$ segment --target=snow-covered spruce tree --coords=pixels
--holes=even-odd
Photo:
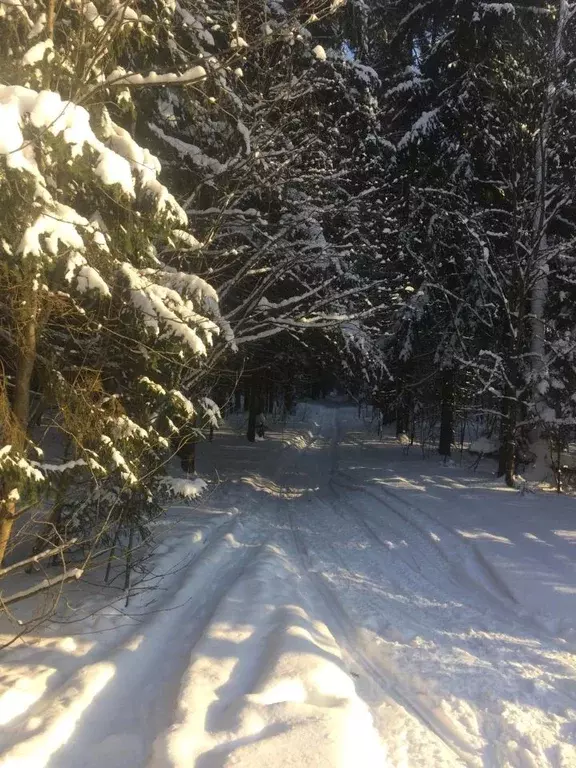
[[[0,68],[0,195],[2,200],[0,254],[0,331],[2,338],[0,485],[0,562],[10,547],[14,522],[39,498],[54,505],[48,517],[41,513],[40,540],[62,539],[72,529],[91,546],[108,530],[139,526],[154,510],[158,474],[172,434],[190,422],[198,407],[180,391],[182,380],[201,365],[201,359],[225,325],[220,316],[216,291],[206,282],[171,259],[178,245],[194,251],[199,243],[188,230],[188,215],[160,180],[160,163],[148,149],[135,141],[131,130],[137,117],[129,91],[170,82],[182,89],[201,88],[207,72],[199,65],[163,73],[127,71],[118,64],[130,49],[155,49],[159,38],[168,34],[170,20],[155,19],[123,3],[28,3],[2,6]]]
[[[464,273],[450,296],[443,262],[459,241],[450,237],[442,254],[437,247],[432,278],[426,277],[424,288],[437,309],[439,297],[457,321],[450,330],[461,366],[475,370],[478,386],[499,398],[502,417],[501,471],[512,483],[518,421],[535,426],[573,417],[567,389],[561,406],[562,377],[553,370],[571,370],[569,339],[560,344],[553,327],[557,316],[549,311],[570,294],[559,283],[569,281],[573,220],[574,183],[567,170],[574,156],[574,129],[568,117],[574,108],[571,64],[574,16],[570,4],[510,3],[505,4],[436,2],[415,6],[403,4],[406,14],[397,27],[390,61],[403,62],[387,72],[390,105],[388,115],[410,184],[411,210],[416,238],[424,245],[418,260],[424,267],[430,260],[427,250],[433,238],[422,237],[422,231],[438,233],[438,221],[450,215],[467,244],[460,252],[464,259]],[[545,445],[538,428],[532,431],[532,442],[538,454]],[[546,394],[554,389],[554,413]],[[423,204],[426,215],[417,219]],[[452,196],[454,204],[442,204]]]
[[[153,144],[175,184],[187,198],[187,211],[204,246],[201,253],[212,284],[217,287],[225,316],[234,326],[240,355],[235,359],[243,370],[261,370],[273,360],[278,333],[298,337],[315,329],[325,333],[351,316],[357,323],[374,312],[379,299],[375,277],[365,267],[374,248],[366,214],[379,206],[377,191],[367,183],[373,165],[386,157],[377,144],[377,106],[372,95],[378,81],[374,72],[330,42],[338,38],[329,29],[340,15],[324,3],[309,4],[304,11],[285,2],[257,7],[223,3],[213,9],[189,3],[177,6],[174,42],[168,53],[176,62],[184,56],[200,57],[209,73],[206,89],[185,92],[167,83],[154,101],[152,92],[137,93],[136,99],[149,99],[146,113],[154,116],[139,128]],[[179,257],[185,266],[189,255],[181,250]]]

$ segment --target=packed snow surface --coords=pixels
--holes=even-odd
[[[488,473],[488,459],[474,475],[465,453],[463,466],[444,467],[436,458],[423,459],[414,445],[407,452],[392,437],[379,441],[347,406],[305,405],[285,428],[269,431],[266,440],[254,446],[230,429],[199,448],[200,472],[208,473],[215,465],[222,483],[211,489],[195,507],[173,507],[157,531],[157,542],[139,573],[141,582],[127,608],[121,590],[91,588],[89,578],[67,587],[67,600],[56,620],[4,651],[0,660],[0,767],[5,768],[223,768],[329,768],[492,766],[496,768],[576,767],[576,504],[573,499],[504,489]]]

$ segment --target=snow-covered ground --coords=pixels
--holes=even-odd
[[[221,482],[197,508],[174,507],[158,531],[158,542],[141,573],[151,592],[137,592],[126,609],[124,599],[82,583],[70,587],[60,618],[0,657],[0,767],[5,768],[219,768],[232,765],[244,768],[492,766],[496,768],[576,767],[576,500],[506,490],[487,475],[407,454],[391,439],[379,442],[347,406],[308,405],[299,410],[301,420],[251,446],[230,430],[200,450],[200,471],[209,475],[216,465]]]

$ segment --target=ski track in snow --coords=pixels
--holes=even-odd
[[[539,494],[526,498],[498,487],[494,480],[403,455],[397,445],[377,442],[347,406],[310,405],[282,436],[251,447],[235,436],[223,436],[200,452],[208,463],[211,450],[226,481],[199,508],[172,510],[160,532],[145,578],[157,589],[106,605],[102,596],[79,583],[68,591],[70,607],[35,636],[3,652],[0,662],[0,768],[110,768],[339,767],[485,766],[493,768],[568,768],[576,766],[576,520],[573,501]]]

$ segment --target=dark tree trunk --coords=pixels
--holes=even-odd
[[[294,403],[294,393],[293,388],[288,384],[285,389],[284,396],[284,404],[286,413],[291,413]]]
[[[196,440],[191,440],[183,443],[181,447],[179,448],[178,453],[181,463],[182,470],[189,474],[195,473],[196,445]]]
[[[196,447],[197,442],[195,429],[196,425],[196,417],[185,428],[189,433],[179,437],[178,442],[177,455],[179,456],[182,470],[189,474],[195,473]]]
[[[454,441],[454,406],[455,384],[455,371],[451,368],[447,368],[442,371],[441,378],[441,417],[439,443],[439,454],[447,458],[451,456],[451,448]]]
[[[500,447],[499,456],[498,477],[505,477],[506,484],[510,487],[514,487],[514,478],[516,443],[515,437],[516,429],[516,403],[513,391],[508,384],[505,389],[504,396],[502,400],[502,415],[500,433]]]
[[[409,433],[411,424],[411,395],[405,388],[402,383],[399,383],[397,390],[396,415],[396,436]]]
[[[240,412],[242,406],[241,391],[237,388],[234,393],[234,409],[236,412]]]
[[[249,391],[250,391],[249,406],[248,418],[247,437],[248,441],[255,442],[256,438],[256,426],[257,418],[260,408],[257,385],[254,380],[252,380]]]

